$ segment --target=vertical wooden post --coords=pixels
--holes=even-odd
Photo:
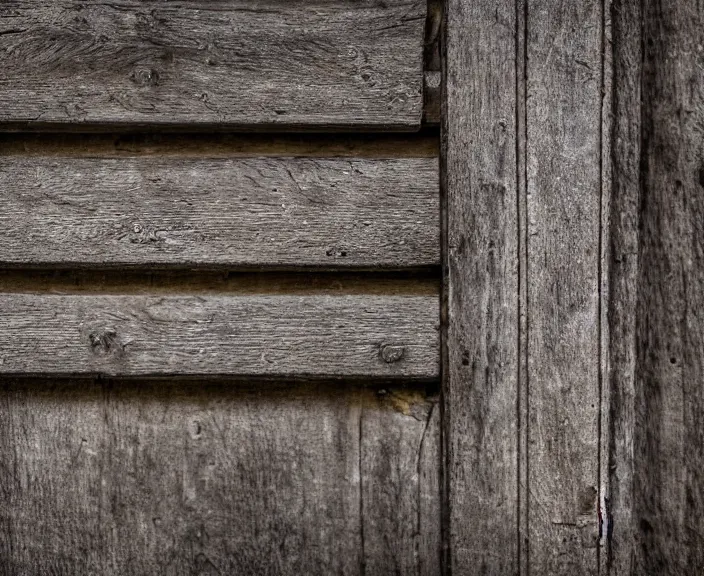
[[[618,1],[623,22],[614,38],[621,74],[615,74],[615,90],[614,205],[611,236],[613,269],[611,288],[611,373],[612,399],[611,484],[613,496],[613,526],[609,560],[610,574],[699,574],[704,572],[704,317],[704,87],[704,4],[688,0],[628,2]]]
[[[553,0],[448,0],[445,30],[445,95],[443,115],[443,166],[446,216],[445,271],[447,318],[444,366],[444,429],[445,435],[448,567],[453,574],[596,574],[599,569],[599,495],[601,487],[600,416],[602,407],[603,219],[609,180],[605,166],[603,105],[606,86],[607,3],[578,2],[566,3]]]
[[[607,408],[610,417],[605,433],[608,456],[608,503],[605,529],[607,574],[632,575],[634,526],[632,518],[633,496],[633,449],[636,306],[638,287],[638,236],[640,199],[641,75],[642,58],[641,45],[641,0],[613,0],[613,72],[612,111],[613,123],[611,157],[612,179],[610,211],[609,258],[610,264],[608,318],[609,339],[608,348]]]
[[[518,232],[516,87],[517,63],[516,57],[517,13],[515,0],[449,0],[446,7],[443,131],[444,190],[446,195],[446,247],[445,260],[447,317],[444,374],[444,426],[446,458],[447,522],[446,543],[449,547],[448,570],[453,574],[516,574],[518,567],[518,426],[517,417],[518,383]]]
[[[527,216],[525,242],[526,260],[526,326],[528,410],[527,433],[529,570],[535,574],[596,574],[598,569],[599,441],[599,422],[601,390],[601,322],[602,128],[602,95],[604,83],[604,5],[600,2],[548,0],[527,0],[526,25],[526,193]]]

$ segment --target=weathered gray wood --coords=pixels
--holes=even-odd
[[[518,545],[518,576],[530,576],[530,522],[529,447],[530,437],[529,414],[528,323],[528,283],[530,279],[528,272],[528,231],[527,152],[527,36],[528,0],[517,0],[516,5],[517,30],[516,47],[516,149],[517,181],[518,275],[518,344],[516,372],[517,372],[517,416],[518,439],[517,443],[518,461],[517,465],[518,481],[517,529]]]
[[[634,574],[634,544],[638,529],[633,520],[633,450],[636,349],[636,307],[638,287],[640,185],[641,77],[642,65],[641,0],[613,0],[613,79],[612,92],[613,114],[612,155],[612,180],[609,233],[610,259],[608,316],[609,342],[608,405],[603,409],[609,413],[608,442],[608,491],[609,505],[606,516],[607,572],[615,576]]]
[[[175,3],[129,0],[112,3],[100,1],[78,4],[72,1],[17,0],[2,3],[0,37],[0,127],[62,127],[100,125],[127,127],[132,124],[170,126],[196,125],[223,128],[371,128],[412,129],[420,125],[422,113],[422,62],[426,4],[424,0],[355,1],[224,0],[205,2],[191,0]]]
[[[447,282],[447,356],[444,369],[444,421],[446,445],[447,535],[450,558],[449,568],[453,574],[516,574],[518,569],[517,507],[518,503],[517,437],[518,287],[518,240],[516,172],[516,8],[514,0],[449,0],[446,6],[444,134],[444,185],[447,197]]]
[[[600,312],[601,134],[603,13],[599,2],[528,1],[526,51],[526,99],[527,236],[528,394],[529,425],[528,450],[530,572],[538,574],[596,574],[598,569],[599,423],[600,397]]]
[[[99,574],[336,574],[351,575],[376,574],[372,567],[387,566],[388,548],[398,554],[396,575],[439,574],[438,565],[425,572],[415,548],[399,538],[409,535],[422,539],[435,528],[418,523],[414,513],[422,506],[439,520],[439,490],[417,468],[420,456],[439,453],[439,433],[433,399],[399,390],[381,398],[373,391],[342,389],[337,386],[287,386],[277,390],[199,383],[82,382],[6,382],[0,389],[0,474],[3,504],[0,510],[0,549],[10,551],[0,559],[3,574],[54,574],[58,576]],[[400,407],[388,399],[399,394],[410,400]],[[387,504],[369,508],[365,499]]]
[[[0,156],[0,188],[3,192],[3,209],[0,213],[0,265],[87,266],[207,266],[284,268],[297,266],[342,267],[419,267],[440,264],[438,158],[294,158],[290,157],[214,158],[184,156],[84,157],[31,156]]]
[[[436,402],[428,401],[419,391],[381,390],[379,395],[384,404],[394,409],[380,415],[378,410],[364,408],[360,430],[362,451],[360,464],[363,478],[375,479],[375,482],[363,482],[361,497],[364,534],[365,574],[417,574],[421,576],[440,573],[440,521],[439,498],[440,491],[439,408]]]
[[[611,0],[607,0],[603,3],[602,26],[601,89],[600,170],[601,182],[599,252],[600,263],[599,278],[599,341],[600,353],[598,433],[599,442],[598,451],[598,471],[599,477],[598,492],[598,526],[597,575],[608,574],[609,559],[608,538],[611,533],[609,489],[610,469],[610,445],[611,413],[609,409],[611,398],[611,383],[609,365],[611,335],[609,331],[611,266],[610,225],[612,212],[611,203],[613,180],[613,137],[615,133],[613,118],[613,86],[614,70],[613,27],[614,7]]]
[[[127,295],[95,294],[1,293],[0,312],[4,320],[0,330],[0,374],[106,374],[130,376],[167,375],[258,375],[373,376],[435,378],[439,371],[439,304],[437,295],[296,294],[244,295],[209,294]]]
[[[643,6],[643,50],[641,150],[639,269],[636,338],[633,520],[639,536],[634,551],[636,557],[634,573],[673,575],[704,573],[704,313],[704,138],[704,7],[701,2],[672,1],[668,3],[646,0]],[[629,241],[628,226],[623,241]]]

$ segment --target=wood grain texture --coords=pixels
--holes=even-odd
[[[640,0],[613,0],[613,65],[612,108],[613,125],[611,162],[612,177],[609,236],[610,258],[608,321],[609,337],[608,410],[609,414],[608,441],[608,493],[609,503],[606,528],[607,550],[606,573],[616,576],[634,574],[634,546],[638,530],[633,519],[633,489],[635,406],[636,326],[636,308],[638,296],[641,142],[642,13]]]
[[[364,478],[385,479],[377,484],[365,482],[361,494],[365,558],[365,574],[415,574],[422,576],[440,573],[440,513],[438,505],[440,490],[440,448],[438,440],[440,432],[439,405],[424,401],[423,395],[416,391],[384,390],[379,391],[385,402],[395,409],[380,415],[377,411],[364,410],[361,424],[361,471]]]
[[[640,229],[636,339],[633,521],[637,529],[635,574],[656,573],[666,575],[696,574],[704,572],[704,392],[704,148],[704,7],[701,2],[678,1],[665,3],[649,0],[643,3],[643,46]]]
[[[42,294],[2,293],[0,298],[3,324],[0,328],[0,374],[106,374],[128,376],[170,375],[363,376],[435,378],[439,371],[439,304],[437,296],[390,295],[189,295]]]
[[[129,157],[0,156],[0,187],[3,191],[4,208],[0,214],[0,265],[78,267],[97,266],[246,267],[287,268],[303,266],[333,268],[420,267],[440,264],[438,160],[434,158],[301,158],[279,157],[225,158],[133,156]]]
[[[447,353],[444,370],[444,432],[446,440],[447,540],[450,558],[447,568],[453,574],[514,575],[518,570],[517,508],[518,504],[517,468],[518,247],[516,149],[516,7],[514,1],[449,0],[446,5],[446,32],[445,95],[443,120],[444,168],[447,220],[446,284],[447,288]]]
[[[537,574],[595,575],[598,570],[599,417],[600,401],[600,244],[601,202],[602,6],[598,2],[528,1],[526,50],[527,206],[527,281],[529,416],[528,452],[530,571]]]
[[[395,575],[440,574],[437,563],[428,571],[407,536],[420,541],[439,532],[439,486],[417,470],[429,466],[439,450],[436,399],[419,392],[392,390],[384,397],[370,390],[318,385],[289,386],[263,391],[257,386],[192,383],[141,383],[81,381],[4,382],[0,388],[0,477],[1,481],[0,536],[0,570],[9,576],[24,574],[86,575],[155,574],[367,575],[386,573],[371,569],[388,565],[388,550],[394,551]],[[437,524],[418,523],[416,513],[420,509]],[[389,503],[368,509],[362,502]],[[366,545],[372,536],[380,545]]]
[[[0,6],[0,98],[5,104],[0,111],[0,126],[51,129],[103,125],[125,128],[134,125],[212,127],[233,129],[336,128],[416,129],[421,123],[423,48],[426,2],[422,0],[357,1],[297,0],[266,0],[262,2],[235,0],[165,2],[130,0],[82,3],[58,0],[49,5],[39,0],[13,0]]]

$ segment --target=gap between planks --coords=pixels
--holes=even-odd
[[[98,134],[90,133],[42,134],[28,133],[0,133],[0,156],[112,157],[151,156],[210,158],[249,157],[310,157],[321,158],[352,157],[382,159],[389,158],[431,158],[439,156],[439,138],[437,129],[427,128],[416,133],[400,135],[378,133],[368,134],[311,134],[307,135],[265,134],[150,133],[138,132],[125,134],[109,133]]]
[[[323,272],[308,273],[246,272],[187,271],[99,270],[74,270],[54,271],[19,269],[15,270],[0,270],[0,293],[13,293],[140,294],[200,294],[253,295],[280,294],[298,295],[357,294],[382,295],[434,295],[439,293],[440,281],[436,269],[423,272],[347,273]]]

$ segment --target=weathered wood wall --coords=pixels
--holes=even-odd
[[[421,388],[362,389],[333,384],[283,382],[276,386],[227,381],[214,383],[179,381],[134,382],[86,379],[82,380],[4,380],[0,388],[0,567],[2,574],[266,574],[289,575],[437,574],[440,527],[439,500],[439,411],[436,397]]]
[[[447,353],[443,358],[447,569],[454,574],[698,574],[704,571],[703,444],[704,323],[701,312],[704,289],[704,130],[704,6],[687,0],[669,2],[617,0],[594,3],[541,0],[482,1],[450,0],[447,10],[442,176],[446,196],[445,305],[447,309]]]
[[[704,316],[704,50],[704,6],[699,2],[630,2],[623,0],[615,3],[620,26],[613,31],[616,50],[614,117],[619,124],[614,137],[614,205],[612,227],[611,379],[613,420],[610,468],[614,490],[610,563],[611,574],[701,574],[704,570]]]
[[[7,574],[165,573],[592,575],[698,574],[704,571],[704,300],[704,6],[693,0],[609,0],[567,3],[550,0],[366,1],[182,2],[52,3],[19,0],[0,4],[0,183],[5,199],[0,225],[0,568]],[[412,135],[231,135],[217,131],[416,130],[442,120],[440,157],[435,131]]]
[[[0,3],[0,263],[0,573],[4,575],[243,574],[439,575],[441,546],[440,339],[440,210],[438,130],[439,100],[439,5],[421,0],[270,0],[41,2],[24,0]]]

